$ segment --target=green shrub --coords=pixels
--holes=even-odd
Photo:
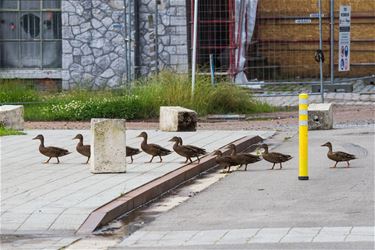
[[[154,118],[158,117],[160,106],[181,106],[195,110],[202,116],[211,113],[241,113],[264,112],[273,111],[273,108],[266,104],[255,102],[246,91],[233,84],[221,82],[214,86],[210,82],[210,77],[197,75],[195,89],[193,98],[191,91],[191,78],[186,74],[178,74],[168,71],[164,71],[157,75],[140,79],[129,85],[123,87],[115,90],[98,90],[76,89],[59,93],[48,93],[40,94],[34,89],[28,86],[19,84],[7,85],[6,92],[11,94],[0,94],[8,97],[7,102],[37,102],[33,104],[29,103],[25,104],[25,120],[88,120],[91,118],[112,118],[139,119]]]

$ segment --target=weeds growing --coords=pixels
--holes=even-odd
[[[154,118],[158,117],[160,106],[181,106],[195,110],[201,116],[208,114],[224,114],[237,113],[246,114],[260,112],[273,112],[275,108],[253,100],[247,91],[233,84],[222,82],[212,86],[209,77],[203,76],[197,76],[194,97],[191,92],[191,82],[188,75],[165,71],[157,75],[137,80],[130,86],[114,90],[101,90],[96,91],[84,89],[77,89],[55,93],[40,93],[29,85],[6,82],[0,82],[0,103],[10,103],[25,102],[25,120],[88,120],[92,118],[112,118],[139,119]]]
[[[3,123],[0,123],[0,136],[17,135],[23,135],[27,134],[21,131],[16,130],[8,128],[5,127]]]

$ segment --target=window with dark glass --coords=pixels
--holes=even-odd
[[[61,68],[62,62],[61,20],[61,0],[0,0],[0,68]]]

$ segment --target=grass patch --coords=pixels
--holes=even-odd
[[[4,125],[0,124],[0,136],[18,135],[23,135],[27,134],[21,131],[16,130],[8,128],[7,129]]]
[[[223,81],[214,86],[210,82],[209,76],[197,76],[194,97],[191,92],[191,78],[186,74],[178,74],[164,70],[158,75],[140,79],[129,85],[113,90],[97,90],[77,89],[55,93],[39,92],[27,84],[19,84],[0,82],[0,103],[12,103],[25,102],[25,120],[33,121],[40,120],[48,121],[59,120],[88,120],[92,118],[124,118],[129,120],[137,119],[158,118],[160,106],[181,106],[195,110],[201,116],[209,114],[245,114],[277,111],[273,106],[253,100],[247,91],[235,85]]]
[[[33,102],[37,102],[42,101],[42,97],[37,91],[33,85],[32,82],[21,80],[10,80],[0,79],[0,103],[16,103],[23,102],[21,103]]]

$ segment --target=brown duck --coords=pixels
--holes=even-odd
[[[150,164],[155,156],[159,156],[160,160],[161,163],[162,161],[162,156],[168,155],[173,152],[156,144],[148,144],[147,142],[148,136],[146,132],[142,132],[141,134],[136,137],[143,137],[143,141],[141,144],[141,149],[148,154],[152,155],[152,157],[150,161],[149,160]]]
[[[57,160],[57,164],[61,163],[60,162],[58,158],[72,153],[67,150],[62,148],[56,147],[51,146],[47,147],[44,146],[44,139],[43,135],[40,134],[33,138],[33,140],[39,139],[41,143],[40,142],[39,151],[40,153],[50,158],[45,162],[43,163],[49,163],[50,159],[54,156]]]
[[[356,156],[351,154],[339,151],[333,152],[332,149],[332,144],[329,142],[324,143],[326,144],[321,145],[322,147],[324,146],[328,147],[329,150],[327,154],[327,157],[332,160],[336,162],[334,166],[330,168],[336,168],[337,163],[346,161],[347,163],[347,167],[351,166],[350,165],[349,161],[352,160],[356,159]]]
[[[274,169],[275,164],[278,163],[280,164],[280,169],[282,169],[282,163],[292,159],[292,156],[276,152],[269,152],[268,149],[268,145],[266,144],[262,144],[261,147],[264,148],[264,152],[262,154],[263,159],[269,162],[273,163],[273,165],[271,169]]]
[[[230,167],[233,166],[238,165],[236,161],[230,156],[223,156],[222,152],[220,150],[216,150],[214,153],[215,156],[216,154],[216,158],[215,159],[217,164],[219,164],[224,169],[228,168],[227,173],[231,172],[230,171]]]
[[[137,148],[135,148],[128,146],[126,146],[126,155],[127,157],[131,157],[131,162],[129,163],[133,163],[133,156],[138,154],[142,151]]]
[[[231,151],[231,155],[232,159],[234,159],[239,166],[240,164],[240,168],[243,165],[245,165],[245,172],[247,169],[247,165],[253,163],[260,161],[261,159],[260,157],[249,153],[237,153],[236,146],[233,144],[229,144],[228,147]]]
[[[180,142],[180,145],[182,145],[186,147],[190,148],[195,151],[196,151],[197,155],[199,155],[197,156],[196,157],[198,158],[198,164],[200,160],[199,157],[197,157],[200,155],[204,155],[207,154],[206,149],[202,148],[192,145],[183,145],[183,141],[181,137],[178,137]]]
[[[203,155],[206,154],[206,150],[205,149],[190,145],[182,145],[182,138],[176,136],[171,139],[168,141],[172,141],[176,143],[173,146],[174,151],[178,154],[184,157],[186,157],[186,159],[185,163],[187,163],[189,159],[190,163],[192,163],[193,162],[191,158],[192,157],[196,157],[199,164],[200,160],[199,155]]]
[[[73,139],[73,140],[78,139],[79,141],[76,147],[77,152],[83,155],[84,156],[88,157],[88,158],[85,164],[87,164],[89,161],[91,154],[90,149],[90,145],[84,145],[83,142],[83,138],[82,134],[77,134]]]

